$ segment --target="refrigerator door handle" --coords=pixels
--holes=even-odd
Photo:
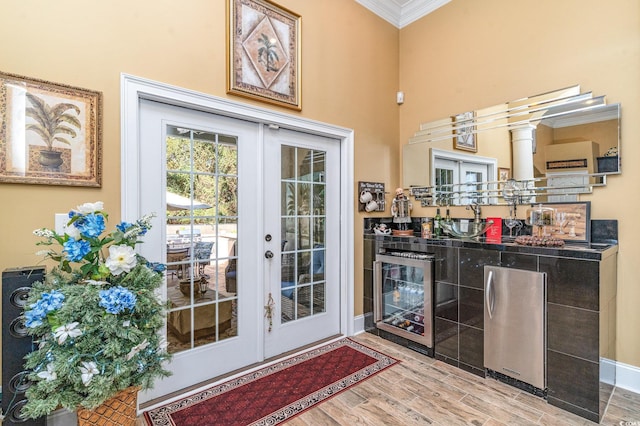
[[[374,315],[374,321],[382,321],[382,261],[377,260],[373,262],[374,270],[374,287],[373,291]]]
[[[492,287],[493,279],[493,270],[489,270],[485,287],[485,298],[486,308],[488,313],[489,319],[492,319],[492,314],[494,309],[495,297],[493,293],[493,285]]]

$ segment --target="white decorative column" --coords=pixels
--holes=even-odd
[[[531,124],[527,124],[511,129],[512,149],[513,160],[512,163],[512,175],[515,180],[530,180],[534,178],[533,147],[533,141],[535,126]]]
[[[534,176],[533,147],[533,139],[536,126],[531,124],[527,124],[511,129],[512,149],[512,176],[515,180],[523,182],[522,188],[523,190],[520,195],[520,202],[524,203],[535,202],[534,192],[526,190],[534,188],[535,184],[533,180]]]

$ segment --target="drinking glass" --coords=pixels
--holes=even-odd
[[[513,228],[518,228],[518,230],[522,227],[522,223],[521,221],[517,219],[515,212],[515,205],[511,204],[509,210],[509,217],[505,220],[505,224],[509,229],[509,236],[513,238]]]
[[[556,222],[558,226],[557,234],[565,234],[565,233],[563,229],[564,227],[567,223],[566,212],[557,212],[556,215]]]
[[[522,225],[519,219],[513,218],[510,217],[505,220],[505,224],[509,229],[509,236],[513,238],[513,228],[518,227],[518,228],[522,226]]]

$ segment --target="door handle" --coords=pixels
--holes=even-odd
[[[493,279],[493,271],[489,269],[489,272],[486,283],[485,288],[485,298],[486,308],[490,319],[492,319],[492,314],[494,306],[494,302],[495,298],[490,296],[493,289],[492,285]]]
[[[274,253],[270,250],[267,250],[264,255],[265,255],[265,258],[270,259],[274,257]]]
[[[382,262],[378,260],[373,262],[374,272],[374,288],[373,292],[374,312],[374,321],[377,322],[382,320]]]

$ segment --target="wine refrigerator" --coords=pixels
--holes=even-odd
[[[390,252],[383,254],[378,254],[374,263],[374,322],[378,328],[432,348],[433,348],[433,266],[434,256],[425,253],[405,252]]]

